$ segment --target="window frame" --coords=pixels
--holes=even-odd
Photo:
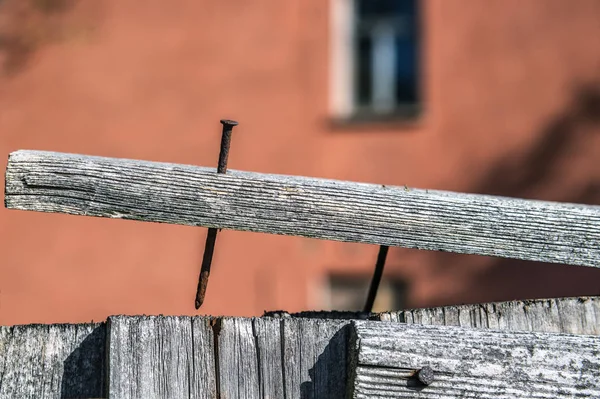
[[[396,103],[390,112],[378,113],[374,110],[372,105],[362,106],[357,102],[355,94],[357,82],[356,37],[356,0],[330,0],[330,92],[329,99],[330,115],[335,123],[390,122],[411,122],[420,118],[423,112],[422,106],[424,94],[422,73],[423,69],[422,54],[423,45],[422,12],[423,7],[420,0],[416,0],[418,40],[416,54],[418,72],[416,77],[417,97],[416,102]]]

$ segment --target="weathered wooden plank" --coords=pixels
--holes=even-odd
[[[257,350],[257,358],[260,386],[260,398],[286,398],[284,380],[285,370],[286,366],[283,360],[283,350],[282,331],[283,325],[280,320],[271,318],[257,318],[253,320],[253,331],[255,338]]]
[[[104,323],[83,324],[25,325],[10,327],[0,327],[0,398],[96,398],[105,397],[104,387],[105,346],[106,336]]]
[[[600,267],[600,207],[424,190],[369,184],[234,171],[219,176],[212,168],[35,151],[17,151],[10,155],[6,173],[5,204],[7,208],[191,225],[385,245],[588,266]]]
[[[141,399],[190,397],[212,399],[216,397],[216,381],[213,333],[210,318],[172,317],[135,317],[115,316],[109,318],[109,365],[108,382],[110,397],[122,399],[136,398]]]
[[[346,322],[313,319],[243,318],[222,318],[218,328],[219,387],[221,397],[302,399],[327,397],[332,398],[343,398],[345,394],[347,342]]]
[[[110,397],[127,398],[189,397],[211,398],[220,393],[221,397],[312,398],[326,397],[341,398],[345,396],[348,321],[338,320],[295,318],[283,313],[277,318],[268,317],[259,319],[187,317],[110,317],[109,322],[108,385]],[[104,326],[67,325],[0,327],[0,397],[101,397],[104,378]],[[377,315],[332,313],[332,317],[379,317],[385,320],[405,321],[411,323],[437,323],[510,330],[564,331],[580,334],[598,334],[598,297],[513,302],[417,310]],[[384,369],[362,364],[356,369],[365,384],[405,384],[411,382],[412,368]],[[448,356],[448,342],[440,344],[433,337],[428,347],[443,358]],[[501,367],[521,364],[507,357]],[[486,340],[474,341],[473,337],[465,335],[462,339],[488,345]],[[327,318],[326,312],[314,313]],[[506,396],[519,398],[510,391]],[[553,349],[539,346],[539,351]],[[414,337],[403,341],[408,345]],[[388,390],[396,395],[396,387]],[[542,390],[539,397],[549,393]],[[565,354],[557,352],[557,359]],[[312,316],[305,312],[298,315]]]
[[[353,371],[350,376],[351,398],[419,398],[423,399],[462,398],[549,398],[600,397],[600,337],[595,336],[507,331],[465,328],[452,326],[427,326],[385,322],[355,321],[351,346]],[[411,375],[426,366],[433,370],[435,380],[427,386],[418,383]]]
[[[283,339],[285,395],[286,399],[344,398],[346,393],[346,368],[348,333],[348,321],[309,319],[283,318]]]
[[[343,398],[346,392],[347,322],[313,319],[239,318],[165,317],[128,317],[119,316],[109,318],[109,397],[124,398],[173,398],[190,393],[190,397],[213,398],[218,394],[223,398],[284,398],[288,399],[321,398]]]
[[[549,332],[594,335],[600,335],[600,297],[579,297],[577,298],[564,298],[529,300],[441,307],[437,308],[407,310],[396,312],[388,312],[377,315],[380,320],[406,323],[410,324],[447,325],[480,328],[489,328],[510,331],[526,331]]]
[[[258,358],[260,351],[257,347],[251,319],[243,318],[224,318],[219,321],[218,346],[219,379],[220,395],[224,398],[261,398],[261,387],[259,362]]]

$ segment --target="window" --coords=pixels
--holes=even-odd
[[[359,275],[333,274],[329,276],[328,287],[328,295],[326,307],[330,310],[345,311],[362,311],[366,300],[372,275]],[[375,302],[373,308],[373,312],[380,312],[398,310],[404,309],[406,303],[407,287],[404,281],[387,278],[384,276],[380,284]]]
[[[333,112],[336,117],[347,118],[373,118],[403,116],[415,116],[420,101],[419,90],[419,44],[420,46],[418,0],[330,0],[334,2],[332,7],[331,96]]]

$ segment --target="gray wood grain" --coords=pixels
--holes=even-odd
[[[400,187],[234,171],[219,176],[212,168],[36,151],[18,151],[10,154],[6,173],[5,204],[7,208],[202,226],[414,248],[588,266],[600,267],[600,207],[414,189]]]
[[[173,317],[136,317],[114,316],[109,318],[109,365],[108,382],[110,398],[127,399],[179,398],[183,397],[204,398],[216,398],[216,381],[213,333],[209,318]]]
[[[574,298],[562,298],[515,301],[442,307],[425,309],[419,309],[382,313],[376,316],[381,320],[406,323],[410,324],[445,325],[480,328],[489,328],[510,331],[524,331],[551,332],[594,335],[600,335],[600,297],[578,297]]]
[[[218,342],[220,393],[222,398],[261,398],[261,390],[259,355],[260,351],[257,347],[251,319],[241,318],[224,318],[220,320],[221,325]],[[268,351],[273,348],[263,348]]]
[[[257,359],[259,375],[261,398],[272,399],[287,397],[285,389],[284,379],[286,366],[283,357],[284,347],[282,337],[283,324],[281,320],[270,318],[258,318],[253,320],[253,328],[257,350]]]
[[[352,398],[420,398],[424,399],[461,398],[512,398],[573,398],[577,397],[600,398],[600,337],[596,336],[506,331],[457,327],[453,326],[411,325],[387,322],[355,321],[351,346],[352,350],[352,363],[355,368],[350,383]],[[427,386],[420,385],[409,375],[426,366],[434,370],[435,381]]]
[[[283,361],[286,399],[344,398],[346,390],[346,364],[349,321],[292,318],[282,318],[283,328]]]
[[[330,398],[344,398],[346,393],[347,321],[308,319],[245,318],[165,317],[131,317],[118,316],[109,318],[109,390],[111,398],[172,398],[186,396],[197,398],[283,398],[287,399]]]
[[[81,324],[27,325],[8,327],[0,327],[0,398],[97,398],[104,397],[104,387],[105,346],[106,336],[104,323]]]
[[[332,398],[344,398],[346,391],[347,322],[331,321],[333,320],[260,318],[249,319],[241,318],[222,318],[220,324],[218,340],[220,395],[224,398],[284,398],[289,399]]]
[[[392,368],[358,362],[358,367],[347,369],[348,339],[352,332],[350,321],[342,318],[378,318],[397,322],[465,326],[508,331],[515,330],[600,334],[600,298],[583,297],[473,305],[373,314],[330,312],[303,312],[291,315],[284,312],[272,312],[273,316],[253,319],[240,318],[116,316],[109,318],[107,334],[104,324],[84,325],[39,325],[0,327],[0,398],[25,397],[73,398],[86,397],[137,398],[169,398],[173,397],[222,398],[248,397],[298,399],[311,398],[344,398],[348,371],[355,370],[359,378],[352,381],[351,387],[360,385],[357,391],[374,398],[385,388],[383,395],[403,393],[415,370],[413,366]],[[454,330],[440,330],[430,337],[421,330],[400,340],[390,340],[414,346],[400,348],[417,357],[420,348],[429,350],[428,354],[459,368],[464,359],[455,359],[457,340],[477,347],[465,349],[465,354],[480,350],[501,354],[501,367],[522,369],[524,359],[527,366],[539,361],[554,366],[546,357],[571,361],[582,352],[568,340],[557,341],[551,335],[552,346],[540,346],[529,338],[549,340],[543,335],[525,335],[522,341],[507,339],[498,331],[490,331],[490,335],[477,336],[478,329],[459,334]],[[530,397],[562,397],[532,381]],[[417,396],[422,398],[472,394],[476,397],[485,397],[458,389],[454,383],[444,386],[446,396]],[[470,362],[474,369],[490,368],[489,357],[481,355]],[[469,389],[478,389],[482,376],[467,377]],[[533,359],[523,358],[523,341],[537,354]],[[517,397],[512,390],[504,395],[494,390],[494,397]],[[565,371],[552,369],[553,373],[561,372],[568,382],[570,377]],[[578,358],[582,364],[590,360],[586,355]],[[497,381],[488,380],[486,384],[497,388]],[[105,334],[109,339],[105,361]],[[423,395],[432,390],[428,387],[419,393]],[[373,330],[371,339],[382,331]],[[595,342],[596,359],[600,350]],[[562,392],[573,392],[561,386]],[[349,349],[357,347],[354,340]],[[528,385],[522,381],[514,386]],[[392,323],[376,322],[379,326]],[[580,393],[591,393],[583,389]]]

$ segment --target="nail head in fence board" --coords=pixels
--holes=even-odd
[[[407,310],[403,311],[382,313],[377,316],[380,320],[387,321],[401,322],[410,324],[445,325],[518,331],[552,332],[591,335],[600,335],[600,297],[578,297],[572,298],[543,299],[442,307],[436,308]]]
[[[333,240],[494,256],[528,260],[600,267],[600,207],[426,190],[310,178],[232,171],[218,175],[213,169],[182,165],[59,153],[22,150],[11,153],[6,171],[5,204],[7,208],[199,226],[309,237]]]
[[[23,325],[11,327],[0,327],[0,399],[26,398],[57,398],[103,397],[104,391],[105,345],[106,339],[104,322],[87,324]]]
[[[176,398],[187,397],[212,399],[216,397],[215,361],[212,330],[209,318],[197,317],[171,317],[142,316],[136,317],[114,316],[109,318],[109,392],[111,398],[128,399]]]
[[[384,322],[355,321],[353,325],[351,348],[352,365],[349,384],[351,398],[403,398],[444,399],[470,397],[485,399],[509,398],[513,399],[539,397],[549,398],[600,397],[600,337],[596,336],[504,331],[466,328],[451,326],[426,326]],[[427,386],[417,386],[409,376],[426,365],[436,374],[433,383]]]

